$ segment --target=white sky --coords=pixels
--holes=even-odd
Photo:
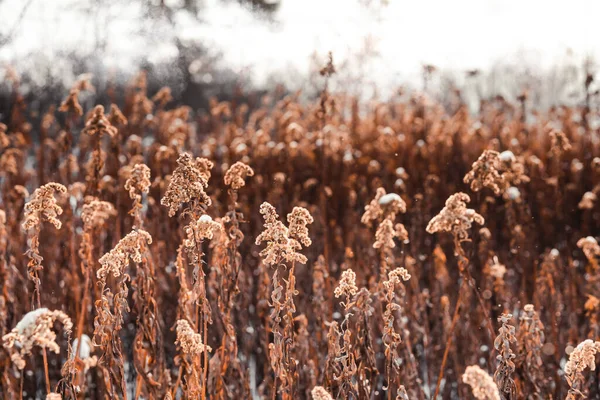
[[[336,59],[356,59],[368,40],[377,56],[362,67],[380,85],[394,84],[415,77],[422,63],[433,64],[441,68],[458,70],[487,67],[499,61],[525,62],[542,68],[560,62],[570,48],[577,57],[592,55],[599,59],[600,47],[596,42],[600,37],[600,2],[592,0],[388,0],[388,5],[381,5],[381,0],[371,0],[371,8],[365,8],[359,0],[282,0],[279,11],[275,15],[276,24],[267,24],[233,2],[225,4],[219,0],[207,0],[201,24],[183,14],[177,16],[177,34],[186,39],[199,41],[219,50],[223,55],[223,63],[237,71],[252,69],[254,81],[259,84],[272,74],[283,76],[291,70],[304,74],[308,73],[312,53],[323,55],[331,49]],[[0,62],[28,58],[32,52],[37,58],[54,59],[57,51],[73,49],[86,53],[93,51],[96,36],[106,40],[107,64],[124,68],[132,68],[139,57],[144,55],[156,60],[173,57],[176,52],[171,40],[173,31],[165,27],[154,27],[141,35],[138,22],[139,7],[119,0],[103,0],[105,6],[93,10],[91,19],[82,9],[90,0],[34,0],[17,30],[13,44],[0,49]],[[0,3],[0,13],[4,22],[0,29],[5,34],[12,26],[25,0],[5,0]],[[166,0],[173,3],[181,0]]]

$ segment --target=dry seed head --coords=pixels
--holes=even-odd
[[[179,344],[183,352],[190,355],[199,355],[203,353],[212,351],[211,347],[202,343],[202,335],[194,331],[187,320],[178,320],[176,324],[176,329],[177,337],[176,344]]]
[[[131,232],[121,239],[114,248],[99,259],[101,267],[97,272],[97,277],[105,281],[107,274],[112,273],[114,277],[118,277],[123,274],[126,268],[129,264],[130,259],[137,263],[141,263],[143,248],[148,244],[152,243],[152,239],[149,233],[143,230],[139,229]]]
[[[204,214],[196,221],[190,223],[185,229],[187,238],[184,242],[185,247],[191,249],[195,249],[197,244],[197,240],[213,239],[215,233],[219,231],[223,231],[224,229],[222,224],[213,220],[208,214]]]
[[[288,228],[280,221],[275,209],[271,204],[264,202],[260,207],[260,212],[263,216],[264,220],[264,229],[256,239],[255,243],[259,245],[265,241],[266,247],[260,253],[265,264],[273,266],[279,264],[286,254],[290,251],[289,246]]]
[[[586,257],[589,261],[593,261],[596,257],[600,255],[600,246],[595,238],[590,236],[584,238],[578,239],[577,246],[582,249]]]
[[[585,302],[584,307],[587,312],[590,313],[599,309],[600,307],[600,299],[592,295],[588,295],[588,300]]]
[[[311,393],[312,397],[313,400],[333,400],[332,396],[328,393],[324,387],[320,386],[316,386],[312,389]]]
[[[500,400],[500,397],[498,389],[492,377],[487,372],[476,365],[472,365],[467,367],[462,377],[462,381],[467,384],[472,388],[473,396],[478,400]]]
[[[496,279],[502,280],[507,271],[506,266],[500,263],[496,257],[494,257],[490,267],[490,275]]]
[[[22,225],[25,230],[28,230],[33,227],[40,224],[43,221],[47,221],[53,224],[55,228],[60,229],[62,224],[58,219],[57,216],[62,214],[63,210],[57,203],[54,197],[54,193],[66,193],[67,189],[59,183],[51,182],[35,190],[31,199],[25,206],[24,211],[24,221]]]
[[[288,219],[291,229],[289,229],[280,221],[274,207],[265,201],[260,207],[260,212],[265,220],[263,232],[257,237],[255,243],[259,245],[264,242],[267,246],[259,253],[266,265],[274,266],[284,261],[291,262],[298,262],[305,265],[307,258],[296,251],[301,249],[303,244],[308,247],[311,243],[306,225],[313,222],[313,218],[307,210],[301,207],[295,207],[292,213],[288,214]]]
[[[566,375],[573,376],[576,374],[581,373],[587,368],[594,372],[596,366],[595,361],[596,353],[600,352],[600,341],[595,341],[588,339],[582,342],[573,350],[569,356],[569,359],[565,365],[564,370]]]
[[[238,161],[230,167],[225,174],[224,179],[224,183],[229,186],[234,190],[238,190],[245,185],[245,178],[254,175],[253,169],[244,163]]]
[[[505,181],[500,172],[500,155],[497,151],[491,150],[485,150],[478,159],[472,165],[472,169],[464,176],[464,182],[470,184],[471,189],[476,192],[479,191],[485,187],[492,189],[497,196],[505,185]],[[505,156],[505,159],[509,160],[511,159]],[[511,151],[512,160],[514,156]]]
[[[85,126],[82,132],[91,136],[101,136],[106,134],[113,138],[118,132],[117,128],[114,127],[104,114],[104,107],[101,105],[97,105],[93,110],[91,114],[86,122]]]
[[[129,178],[127,179],[124,187],[129,193],[130,199],[140,198],[142,193],[148,193],[151,183],[150,179],[151,175],[150,169],[146,164],[141,163],[135,165],[131,170]]]
[[[288,233],[290,237],[297,240],[301,243],[306,247],[310,246],[312,242],[309,236],[307,225],[314,222],[313,218],[308,210],[302,207],[294,207],[291,213],[287,215],[288,225]]]
[[[173,99],[170,88],[165,86],[166,87],[162,87],[152,98],[152,101],[159,104],[159,105],[164,107],[165,105]]]
[[[58,393],[52,392],[50,393],[48,393],[46,397],[46,400],[62,400],[62,396]]]
[[[439,214],[432,218],[428,224],[426,229],[428,233],[444,232],[452,232],[455,237],[458,241],[464,241],[468,240],[468,231],[471,227],[473,222],[483,225],[485,221],[483,217],[472,209],[467,209],[466,204],[470,201],[470,197],[464,193],[460,192],[450,196],[447,200],[444,207]]]
[[[10,140],[8,136],[6,134],[7,130],[7,126],[5,124],[1,123],[0,124],[0,150],[4,150],[6,148],[10,145]]]
[[[108,115],[108,119],[111,125],[116,126],[123,125],[127,125],[127,119],[122,113],[118,106],[114,104],[111,104],[110,111]]]
[[[499,330],[499,333],[494,342],[494,347],[499,353],[496,358],[498,362],[497,368],[493,378],[502,392],[507,393],[514,394],[516,390],[515,383],[511,376],[515,370],[515,365],[514,360],[516,357],[510,345],[517,342],[517,339],[515,335],[516,330],[514,326],[509,323],[512,319],[512,315],[504,313],[497,319],[502,324]]]
[[[392,221],[396,218],[396,214],[406,212],[406,204],[399,195],[392,193],[387,194],[384,188],[381,187],[377,189],[375,197],[369,204],[364,207],[365,211],[360,221],[367,226],[371,226],[373,222],[388,218]]]
[[[327,64],[319,70],[321,76],[329,77],[336,73],[336,71],[335,67],[333,63],[333,58],[331,50],[329,53],[328,51],[328,57]]]
[[[83,110],[78,100],[79,90],[75,88],[72,88],[68,96],[61,104],[58,110],[62,112],[70,112],[74,114],[79,116],[83,115]]]
[[[205,158],[194,158],[188,153],[182,153],[179,157],[177,161],[178,166],[173,173],[166,192],[164,196],[161,200],[161,204],[169,208],[169,216],[173,217],[180,206],[189,202],[195,200],[206,206],[210,206],[211,202],[210,197],[205,193],[210,177],[210,170],[214,164]]]
[[[407,281],[412,277],[405,268],[399,267],[388,273],[388,280],[384,281],[383,285],[389,295],[393,297],[393,295],[396,285],[400,284],[403,281]]]
[[[111,216],[115,216],[116,212],[113,205],[109,202],[96,200],[93,200],[82,207],[81,218],[84,226],[84,230],[88,231],[95,228],[101,228],[104,224]]]
[[[516,200],[520,195],[517,188],[512,188],[511,185],[517,185],[525,182],[529,182],[529,177],[525,175],[525,170],[523,164],[518,161],[514,154],[510,151],[506,151],[499,153],[493,150],[485,150],[478,159],[472,164],[472,168],[465,176],[463,181],[470,184],[471,189],[476,192],[486,187],[490,188],[497,195],[510,189],[510,193],[505,193],[506,198],[512,200]]]
[[[399,267],[388,273],[389,281],[395,283],[393,284],[397,284],[403,281],[408,281],[411,277],[411,276],[405,268],[401,267]]]
[[[35,345],[59,354],[60,349],[55,340],[57,335],[52,329],[55,322],[58,321],[64,325],[64,330],[68,332],[72,329],[72,323],[69,317],[63,311],[50,311],[46,308],[39,308],[24,315],[20,322],[15,327],[11,332],[3,336],[4,347],[11,352],[11,358],[17,367],[22,370],[25,366],[25,361],[24,356],[29,355]]]
[[[335,297],[338,298],[342,296],[350,297],[355,295],[358,291],[358,287],[356,285],[356,274],[352,269],[348,269],[344,271],[343,270],[341,278],[337,287],[335,288],[334,293]]]
[[[24,157],[23,151],[19,149],[15,148],[9,148],[4,151],[0,157],[0,173],[5,174],[9,174],[15,176],[19,174],[21,161]]]
[[[595,203],[597,199],[597,195],[593,192],[586,192],[579,203],[578,206],[579,209],[593,209]]]
[[[72,87],[80,91],[82,91],[95,92],[95,88],[91,82],[93,78],[93,74],[89,73],[86,73],[82,74],[77,77],[77,81],[75,83]]]
[[[373,248],[394,248],[395,246],[394,238],[398,238],[399,240],[404,241],[408,239],[408,233],[405,228],[403,224],[398,223],[395,226],[390,218],[385,218],[379,225],[376,231],[375,238],[376,240],[373,245]]]
[[[551,141],[551,150],[556,154],[561,154],[570,150],[572,146],[571,145],[569,140],[565,134],[561,131],[552,130],[550,133]]]

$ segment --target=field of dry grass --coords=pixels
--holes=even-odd
[[[600,374],[594,365],[600,348],[600,247],[596,240],[600,223],[600,131],[589,123],[598,114],[589,107],[557,107],[540,113],[528,110],[525,95],[514,105],[501,98],[483,101],[477,115],[470,114],[457,92],[454,104],[444,107],[424,94],[399,94],[385,102],[363,101],[326,90],[327,77],[334,72],[331,63],[322,70],[324,90],[314,102],[274,92],[253,105],[214,101],[206,114],[175,106],[168,88],[148,94],[144,73],[111,103],[83,109],[78,100],[83,93],[93,96],[94,89],[86,78],[77,82],[62,104],[50,107],[40,119],[30,114],[13,75],[11,113],[0,125],[0,398],[7,399],[427,399],[600,399]]]

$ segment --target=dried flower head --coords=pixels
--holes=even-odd
[[[169,208],[169,217],[174,216],[177,210],[181,205],[194,201],[199,202],[199,205],[210,206],[211,202],[210,197],[205,193],[210,177],[210,170],[214,164],[205,158],[194,158],[188,153],[182,153],[179,157],[177,161],[178,166],[173,173],[166,192],[164,196],[161,200],[161,204]]]
[[[392,193],[386,194],[385,190],[381,187],[377,189],[375,197],[365,208],[365,212],[361,218],[361,222],[370,227],[374,222],[378,222],[377,229],[375,235],[375,240],[373,247],[377,249],[382,248],[386,251],[395,247],[394,238],[404,241],[408,240],[408,233],[403,225],[399,223],[394,224],[397,213],[406,213],[406,204],[399,195]]]
[[[265,220],[263,232],[256,238],[256,245],[266,242],[266,247],[259,253],[265,264],[273,266],[277,265],[284,261],[291,262],[298,262],[302,264],[306,264],[307,258],[296,251],[301,249],[303,244],[307,247],[311,242],[305,225],[314,221],[306,209],[299,207],[295,207],[292,213],[288,214],[288,220],[293,231],[292,232],[280,221],[275,209],[271,204],[264,202],[260,207],[260,212]]]
[[[88,231],[94,228],[101,228],[109,217],[117,215],[113,205],[109,202],[96,200],[92,200],[92,201],[82,206],[81,218],[84,226],[84,230]]]
[[[10,140],[8,136],[9,135],[6,135],[7,126],[5,124],[1,123],[0,124],[0,151],[4,150],[10,146]]]
[[[127,179],[124,187],[129,193],[130,199],[140,199],[142,193],[148,193],[151,183],[150,179],[151,177],[150,168],[146,165],[142,163],[133,166],[129,178]]]
[[[61,104],[58,110],[62,112],[69,112],[79,116],[83,115],[83,110],[78,100],[79,90],[75,88],[72,88],[68,96]]]
[[[57,216],[62,214],[63,210],[57,203],[54,197],[54,193],[66,193],[67,189],[59,183],[51,182],[35,190],[31,199],[25,206],[24,211],[24,221],[22,225],[25,230],[28,230],[38,225],[43,221],[47,221],[54,225],[56,229],[60,229],[62,224],[60,220],[58,220]]]
[[[543,364],[542,357],[542,352],[545,340],[544,327],[535,309],[533,304],[528,304],[523,307],[523,312],[520,317],[517,341],[518,345],[518,365],[522,366],[531,373],[536,370],[543,374],[542,366]]]
[[[587,339],[577,345],[577,347],[573,350],[569,356],[569,359],[565,365],[564,370],[568,378],[583,372],[587,367],[593,372],[596,368],[595,359],[596,353],[600,352],[600,341],[594,341],[590,339]]]
[[[55,322],[58,321],[64,325],[64,330],[69,333],[72,327],[72,323],[69,317],[61,311],[50,311],[46,308],[39,308],[26,314],[11,332],[3,336],[4,346],[11,354],[11,359],[21,371],[25,366],[25,361],[24,356],[29,355],[35,346],[55,352],[59,354],[60,349],[56,341],[56,334],[52,329]]]
[[[62,396],[58,393],[52,392],[46,395],[46,400],[62,400]]]
[[[163,107],[173,99],[170,88],[165,86],[166,87],[162,87],[152,98],[152,101],[158,104],[159,104],[159,106]]]
[[[334,293],[335,297],[338,298],[342,296],[350,297],[355,295],[358,291],[358,287],[356,285],[356,274],[352,269],[348,269],[343,271],[339,282],[337,287],[335,288]]]
[[[92,78],[93,78],[93,74],[89,73],[85,73],[78,76],[76,81],[72,87],[77,90],[82,91],[95,92],[95,88],[91,82]]]
[[[494,257],[491,263],[490,268],[490,275],[494,278],[500,280],[502,280],[507,271],[507,270],[506,266],[502,264],[498,261],[497,257]]]
[[[487,372],[476,365],[471,365],[466,368],[464,373],[462,376],[462,381],[470,386],[473,392],[473,396],[478,400],[500,400],[500,397],[498,389],[492,377]]]
[[[588,300],[585,302],[584,307],[586,311],[586,312],[590,313],[600,309],[600,299],[592,295],[588,295]]]
[[[224,179],[225,184],[229,186],[233,189],[238,190],[245,185],[245,178],[254,175],[253,169],[244,163],[238,161],[230,167],[225,174]]]
[[[428,224],[426,229],[428,233],[443,232],[441,231],[452,232],[456,240],[460,242],[468,240],[469,235],[467,231],[471,228],[473,222],[483,225],[485,222],[483,217],[472,209],[467,209],[466,204],[470,201],[470,197],[464,193],[460,192],[450,196],[446,201],[445,206],[438,215],[432,218]]]
[[[411,276],[405,268],[401,267],[399,267],[389,272],[388,277],[388,281],[395,284],[399,284],[402,281],[408,281],[411,277]]]
[[[375,241],[372,248],[394,248],[395,246],[394,238],[398,238],[399,240],[404,241],[408,240],[408,233],[404,225],[399,223],[393,226],[393,222],[389,218],[386,218],[378,225],[375,236]]]
[[[203,353],[212,351],[211,347],[202,343],[202,335],[194,331],[187,320],[183,320],[179,319],[176,324],[176,328],[177,338],[176,342],[185,354],[194,355],[199,355]]]
[[[396,217],[397,213],[406,213],[406,204],[399,195],[392,193],[387,194],[384,188],[381,187],[377,189],[375,197],[369,204],[365,206],[365,211],[360,221],[367,226],[371,226],[374,221],[380,221],[384,219],[390,219],[392,222]]]
[[[566,152],[570,150],[572,146],[571,145],[569,140],[563,131],[559,131],[553,130],[550,132],[551,142],[551,148],[552,152],[558,155]]]
[[[494,380],[502,392],[513,395],[516,391],[515,381],[511,378],[516,368],[514,360],[516,356],[511,348],[511,344],[517,342],[515,334],[516,328],[509,323],[513,315],[504,313],[497,319],[502,324],[499,330],[499,333],[494,342],[494,346],[498,353],[497,357],[498,363],[494,376]]]
[[[214,221],[209,215],[205,214],[195,221],[192,221],[189,225],[185,227],[187,238],[184,242],[184,246],[191,251],[196,251],[197,246],[199,246],[202,241],[206,239],[212,240],[215,233],[225,230],[222,223]]]
[[[106,134],[113,138],[118,132],[117,128],[115,128],[104,114],[104,107],[101,105],[97,105],[93,110],[91,114],[86,122],[85,126],[82,132],[91,136],[97,136],[99,137]]]
[[[590,262],[595,261],[595,258],[600,255],[600,246],[595,238],[590,236],[584,238],[578,239],[577,246],[582,249],[586,257]]]
[[[578,205],[579,210],[580,209],[593,209],[594,205],[597,200],[597,195],[593,192],[585,192],[581,200]]]
[[[313,399],[314,400],[333,400],[333,398],[327,391],[324,387],[320,386],[315,386],[311,391],[311,395]]]
[[[137,263],[141,263],[143,248],[148,244],[152,243],[152,239],[149,233],[143,230],[139,229],[131,232],[121,239],[114,248],[99,259],[101,267],[97,272],[97,277],[105,281],[108,274],[112,273],[114,277],[118,277],[123,274],[126,268],[129,264],[130,259]]]
[[[313,218],[308,210],[302,207],[294,207],[291,213],[287,215],[288,227],[288,231],[289,237],[299,241],[302,245],[306,247],[310,246],[312,242],[309,236],[309,232],[307,226],[308,224],[312,224],[314,222]]]
[[[471,189],[476,192],[486,187],[492,189],[496,195],[500,194],[502,189],[505,185],[505,181],[500,172],[500,162],[499,152],[492,150],[485,150],[473,164],[471,170],[464,176],[464,182],[470,184]]]
[[[110,111],[108,115],[108,119],[111,125],[115,127],[119,126],[120,125],[127,125],[128,122],[126,117],[123,114],[119,107],[115,104],[111,104]]]
[[[472,168],[465,176],[463,181],[470,184],[471,189],[476,192],[481,190],[485,187],[490,188],[497,195],[510,189],[512,192],[505,196],[511,200],[515,200],[519,197],[518,188],[511,189],[515,185],[522,183],[529,182],[529,177],[525,175],[525,170],[523,164],[518,161],[514,154],[510,151],[506,151],[499,153],[493,150],[485,150],[478,159],[472,164]]]
[[[329,53],[328,51],[328,56],[326,65],[319,70],[321,76],[329,77],[336,73],[336,70],[333,61],[333,56],[331,50]]]
[[[23,161],[25,156],[22,150],[12,147],[14,148],[9,148],[2,152],[0,156],[0,174],[5,175],[11,175],[15,176],[19,174]]]

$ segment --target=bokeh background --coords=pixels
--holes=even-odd
[[[532,103],[541,107],[583,101],[585,76],[594,69],[600,48],[595,42],[600,35],[600,3],[592,0],[559,1],[473,0],[434,0],[414,1],[392,0],[11,0],[0,0],[0,74],[10,64],[22,76],[23,90],[61,86],[68,87],[82,72],[92,72],[101,90],[103,81],[125,82],[141,69],[148,70],[151,86],[171,85],[178,100],[196,107],[204,107],[211,96],[223,97],[237,88],[245,92],[269,90],[280,84],[289,91],[301,89],[309,97],[321,88],[315,80],[315,71],[322,66],[328,51],[333,51],[338,73],[331,85],[364,97],[388,97],[399,88],[420,89],[424,87],[423,65],[436,66],[436,72],[428,77],[427,89],[432,96],[442,97],[455,87],[460,88],[471,107],[476,108],[480,98],[498,95],[514,100],[524,90],[529,90]]]

